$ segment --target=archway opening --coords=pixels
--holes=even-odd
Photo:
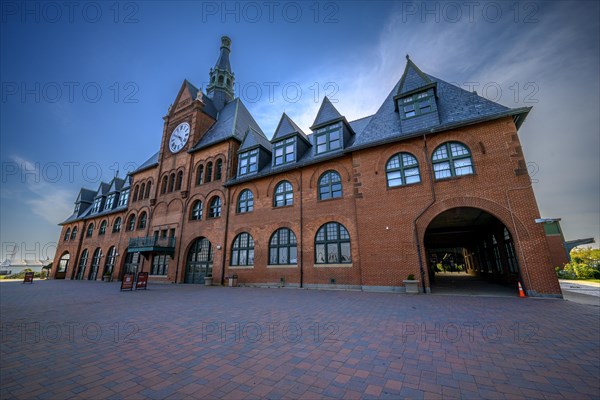
[[[513,240],[509,230],[498,218],[481,209],[469,207],[459,207],[442,212],[432,220],[426,231],[424,240],[426,251],[428,272],[432,293],[443,294],[483,295],[518,296],[519,267]]]
[[[202,237],[195,240],[190,247],[188,253],[186,260],[186,268],[185,272],[184,283],[200,284],[204,284],[206,277],[212,276],[213,260],[213,249],[211,243],[207,238]]]
[[[56,271],[55,274],[55,279],[65,279],[69,266],[70,258],[70,254],[66,251],[61,257]]]

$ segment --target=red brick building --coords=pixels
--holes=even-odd
[[[404,281],[412,273],[423,291],[435,290],[436,273],[446,265],[487,280],[515,287],[518,280],[530,295],[560,296],[560,289],[550,261],[548,245],[543,227],[535,223],[539,213],[517,132],[531,108],[510,109],[424,73],[408,58],[403,75],[375,114],[349,122],[325,96],[308,135],[284,113],[270,141],[239,98],[234,98],[234,76],[229,62],[230,40],[223,36],[219,59],[210,72],[210,83],[204,93],[185,80],[165,118],[159,151],[125,178],[102,184],[96,191],[81,188],[73,214],[64,222],[52,273],[53,278],[101,280],[104,275],[119,280],[125,272],[147,271],[151,280],[181,283],[201,283],[211,275],[215,284],[223,283],[227,276],[238,274],[240,284],[313,288],[354,288],[366,290],[404,291]]]

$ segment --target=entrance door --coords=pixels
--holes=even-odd
[[[209,240],[205,238],[200,238],[195,240],[190,249],[188,254],[185,277],[184,283],[204,284],[206,276],[212,276],[213,253],[211,244]]]
[[[60,258],[59,263],[57,270],[55,274],[55,279],[65,279],[69,264],[70,258],[70,253],[66,253]]]

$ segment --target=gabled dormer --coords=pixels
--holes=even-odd
[[[90,212],[91,214],[95,214],[103,210],[104,205],[105,201],[110,185],[104,182],[101,182],[95,196],[92,204],[92,208]]]
[[[123,180],[123,184],[120,190],[116,207],[118,208],[122,207],[126,207],[128,204],[131,189],[132,177],[133,176],[128,176]]]
[[[395,109],[400,115],[401,125],[402,132],[409,132],[415,130],[421,130],[440,124],[438,109],[437,98],[437,83],[433,81],[414,64],[407,55],[407,63],[399,84],[397,93],[394,97]]]
[[[275,132],[271,141],[273,154],[272,161],[272,166],[277,167],[291,164],[297,162],[304,154],[311,145],[307,136],[297,124],[284,113],[283,113]]]
[[[258,131],[249,126],[248,128],[238,152],[238,171],[237,176],[240,177],[255,174],[270,162],[269,161],[271,154],[271,144],[262,132]]]
[[[315,148],[315,155],[321,155],[341,150],[350,143],[353,132],[348,123],[345,117],[341,115],[328,98],[325,96],[313,124],[310,128],[313,132],[312,139],[312,144]]]
[[[108,191],[106,199],[104,206],[103,211],[109,211],[115,208],[117,204],[120,191],[124,183],[124,180],[116,177],[111,181]]]
[[[74,215],[78,217],[82,215],[91,205],[93,203],[96,192],[88,189],[82,188],[79,193],[75,203]]]

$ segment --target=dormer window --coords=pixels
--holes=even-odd
[[[74,213],[78,213],[80,209],[80,203],[76,203],[75,206]]]
[[[273,160],[274,166],[277,166],[294,162],[296,159],[295,151],[296,145],[295,147],[296,139],[294,138],[288,138],[290,139],[280,141],[273,144],[273,152],[274,156]]]
[[[130,191],[130,189],[126,189],[121,192],[120,197],[118,203],[118,207],[124,206],[127,205],[128,200]]]
[[[321,154],[336,150],[342,148],[342,125],[340,121],[338,123],[331,125],[318,129],[315,133],[316,154]]]
[[[116,194],[113,193],[107,197],[107,200],[105,204],[104,210],[111,210],[113,207],[115,200]]]
[[[95,213],[99,212],[102,198],[96,198],[94,201],[91,212],[92,214]]]
[[[250,151],[239,154],[239,170],[238,175],[245,175],[257,172],[258,166],[258,148]]]
[[[428,113],[434,110],[431,103],[433,97],[427,92],[423,92],[407,97],[400,100],[402,113],[403,118],[405,119]]]

